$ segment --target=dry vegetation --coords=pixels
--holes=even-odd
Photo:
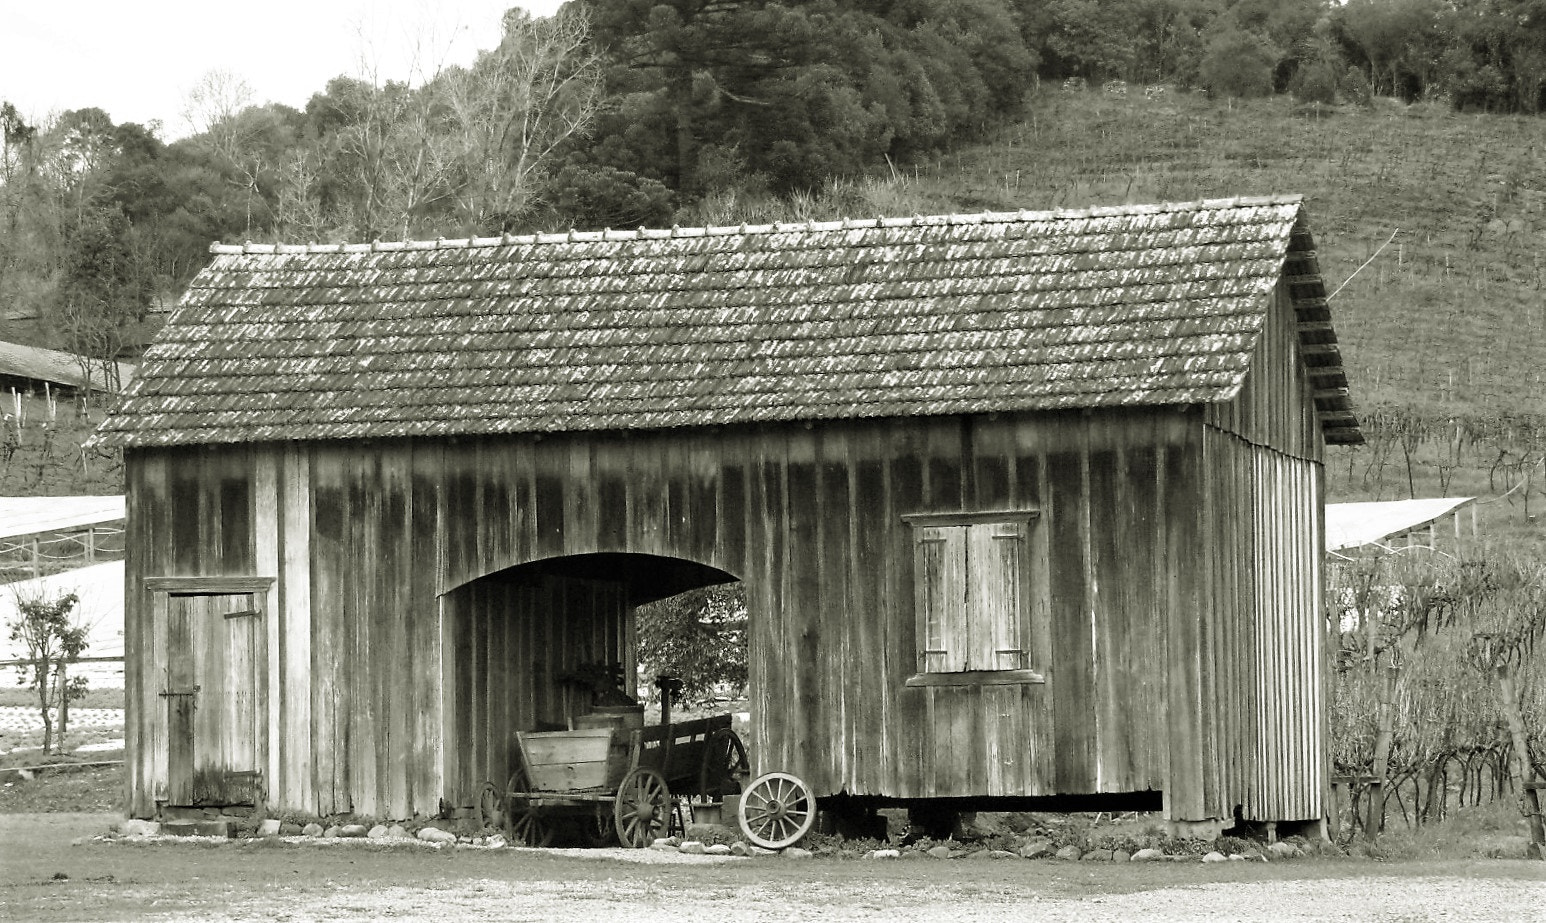
[[[118,449],[87,448],[85,444],[104,411],[98,406],[8,390],[0,394],[0,496],[108,495],[122,493],[122,457]]]
[[[1353,277],[1333,300],[1339,339],[1370,447],[1334,452],[1330,466],[1330,500],[1512,494],[1482,510],[1483,531],[1538,540],[1546,425],[1546,123],[1537,118],[1458,114],[1436,104],[1405,106],[1386,99],[1373,109],[1304,109],[1285,97],[1231,103],[1180,92],[1048,90],[1036,94],[1027,120],[1003,131],[995,143],[948,156],[890,185],[904,187],[913,210],[1037,209],[1289,193],[1305,194],[1329,291]]]

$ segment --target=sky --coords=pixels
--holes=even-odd
[[[0,101],[9,101],[34,125],[53,113],[88,107],[103,108],[115,122],[161,123],[160,137],[169,141],[191,133],[186,113],[189,94],[210,72],[222,71],[240,78],[251,88],[253,104],[277,102],[300,108],[332,78],[341,74],[417,82],[442,66],[470,63],[477,51],[497,45],[503,11],[521,5],[539,16],[552,13],[561,0],[285,0],[199,0],[0,0]]]

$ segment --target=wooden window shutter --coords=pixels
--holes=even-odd
[[[965,530],[958,527],[920,527],[915,530],[915,576],[919,669],[923,672],[945,672],[964,668],[967,615],[966,592],[966,551]]]
[[[967,669],[986,670],[1023,670],[1029,665],[1025,641],[1023,582],[1027,540],[1027,523],[1010,521],[970,525],[967,555],[970,578],[968,623],[971,628],[970,652]]]

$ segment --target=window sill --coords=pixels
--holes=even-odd
[[[906,687],[968,686],[1042,684],[1046,681],[1041,673],[1031,670],[999,670],[997,671],[976,671],[919,673],[908,677],[905,682]]]

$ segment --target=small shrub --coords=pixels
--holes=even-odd
[[[1220,836],[1213,844],[1213,849],[1226,855],[1235,855],[1258,851],[1256,845],[1248,840],[1232,836]]]
[[[1315,60],[1302,65],[1296,73],[1291,85],[1291,89],[1295,99],[1302,104],[1334,105],[1337,101],[1338,84],[1336,71],[1330,62],[1322,60]]]
[[[1209,40],[1200,70],[1200,82],[1210,96],[1249,98],[1270,96],[1273,91],[1273,77],[1276,59],[1263,40],[1228,22],[1226,17],[1220,17],[1221,24]]]
[[[1362,69],[1357,67],[1349,67],[1341,82],[1341,91],[1343,96],[1348,102],[1361,107],[1369,108],[1373,106],[1374,100],[1374,94],[1371,86]]]

